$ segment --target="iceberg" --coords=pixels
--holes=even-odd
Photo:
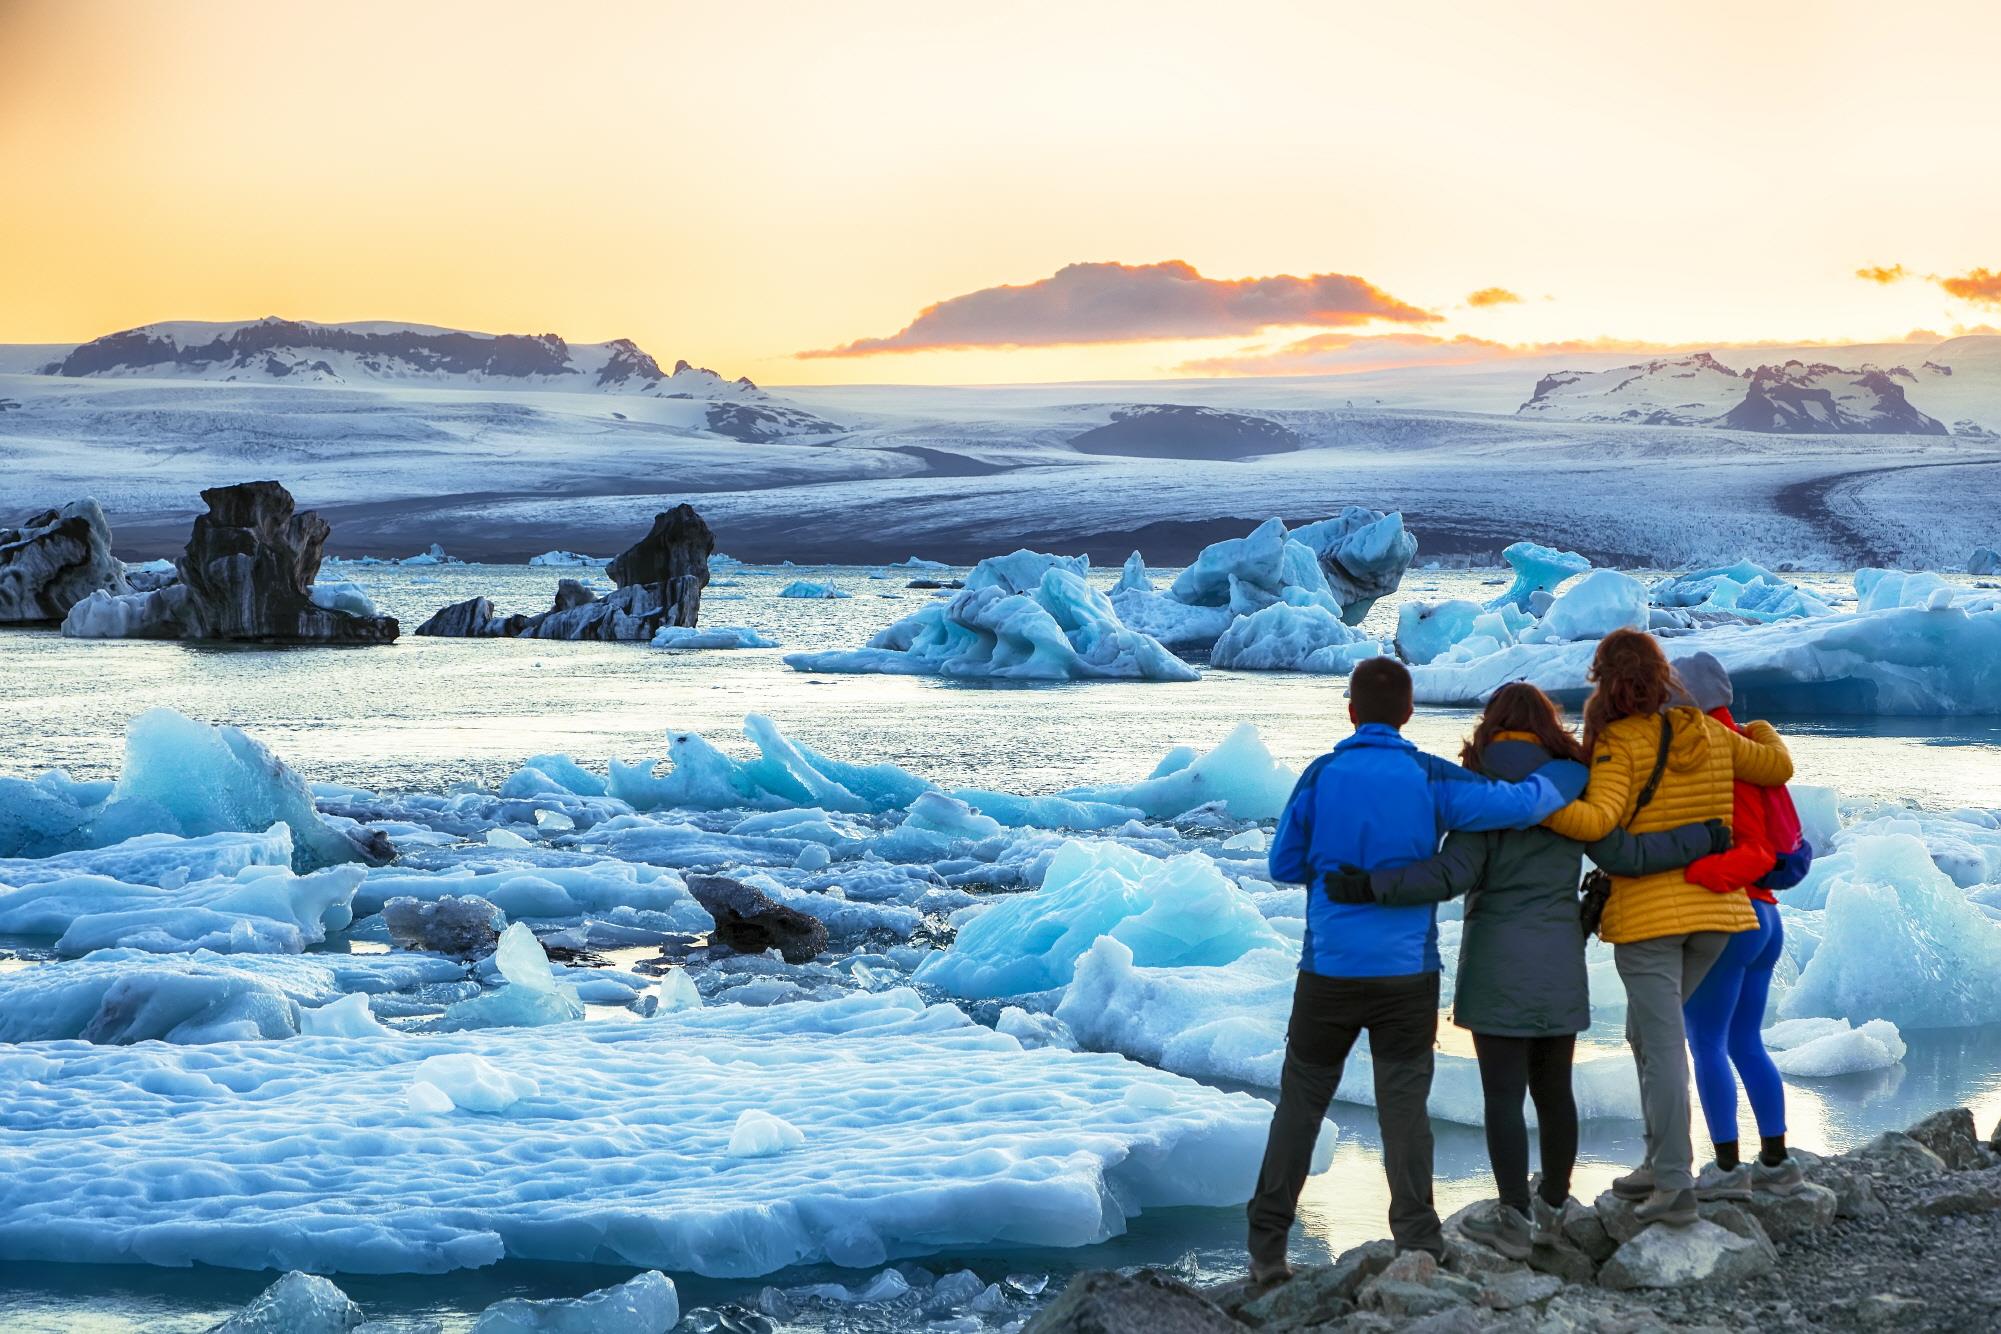
[[[1336,516],[1292,530],[1291,539],[1313,550],[1333,596],[1342,606],[1345,620],[1358,625],[1377,600],[1397,590],[1418,549],[1417,539],[1405,530],[1401,512],[1386,513],[1351,505]]]
[[[1479,603],[1456,599],[1435,603],[1409,601],[1398,608],[1398,626],[1395,637],[1395,650],[1402,660],[1413,665],[1422,665],[1434,662],[1474,634],[1476,624],[1484,613]]]
[[[594,557],[564,550],[555,550],[531,557],[527,564],[533,567],[603,567],[609,565],[611,558]],[[717,559],[712,559],[711,564],[717,563]]]
[[[1975,548],[1968,561],[1967,572],[1974,576],[1990,576],[2001,574],[2001,551],[1986,547]]]
[[[299,876],[282,867],[252,866],[231,875],[164,888],[84,874],[39,881],[13,888],[0,885],[0,934],[55,938],[55,952],[72,957],[100,949],[124,947],[155,953],[183,953],[205,948],[220,953],[299,953],[352,921],[351,903],[364,874],[360,867],[338,867]]]
[[[1734,565],[1697,570],[1673,575],[1654,584],[1649,595],[1656,607],[1725,614],[1763,622],[1829,614],[1831,608],[1824,600],[1763,567],[1747,560]]]
[[[1275,820],[1281,812],[1299,775],[1276,760],[1266,748],[1253,724],[1240,724],[1212,750],[1202,755],[1185,746],[1165,756],[1149,778],[1137,784],[1071,788],[1056,795],[1063,800],[1133,809],[1156,819],[1173,819],[1215,802],[1233,819],[1248,821]]]
[[[1082,559],[1056,557],[1025,551],[980,562],[950,601],[930,604],[875,635],[863,649],[786,655],[784,662],[795,670],[846,673],[890,673],[1033,681],[1108,679],[1192,681],[1198,674],[1151,636],[1126,627],[1108,598],[1085,583]]]
[[[120,1047],[44,1044],[34,1060],[8,1062],[8,1098],[0,1104],[0,1258],[17,1262],[193,1264],[360,1273],[435,1273],[512,1259],[600,1263],[740,1278],[814,1262],[861,1268],[944,1248],[1085,1246],[1116,1236],[1141,1209],[1241,1204],[1254,1181],[1270,1117],[1269,1105],[1103,1054],[1034,1050],[902,988],[807,1005],[713,1006],[650,1019],[374,1039]],[[421,1082],[454,1099],[461,1081],[428,1061],[473,1055],[509,1079],[532,1079],[538,1090],[492,1112],[418,1110],[406,1095]],[[740,1116],[755,1107],[802,1130],[803,1147],[766,1158],[730,1158],[726,1150]],[[147,1145],[147,1190],[106,1190],[105,1182],[131,1179],[133,1143]]]
[[[1825,1017],[1861,1024],[1883,1018],[1903,1029],[1952,1028],[1992,1023],[2001,1018],[2001,923],[1987,916],[1934,863],[1925,842],[1907,832],[1845,837],[1841,845],[1849,864],[1832,875],[1819,916],[1819,941],[1795,982],[1779,1002],[1779,1014],[1786,1019]]]
[[[444,1024],[455,1029],[555,1025],[584,1017],[584,1005],[575,987],[556,978],[540,942],[526,925],[516,921],[502,933],[493,957],[504,983],[498,988],[450,1005],[444,1013]]]
[[[767,637],[751,627],[739,626],[663,626],[650,641],[650,646],[657,649],[694,650],[765,648],[778,647],[778,641]]]
[[[1217,668],[1262,671],[1294,671],[1346,675],[1361,661],[1383,653],[1381,644],[1349,626],[1337,613],[1318,603],[1281,601],[1234,620],[1216,642],[1209,661]]]
[[[1502,553],[1503,559],[1514,571],[1513,581],[1507,590],[1487,604],[1490,610],[1510,605],[1525,613],[1536,612],[1535,595],[1539,593],[1553,594],[1564,581],[1592,569],[1592,561],[1578,553],[1560,550],[1521,540],[1509,546]]]
[[[350,825],[338,826],[319,816],[305,782],[260,743],[233,726],[211,727],[158,707],[134,718],[128,726],[124,766],[116,783],[75,783],[56,770],[32,780],[0,778],[0,857],[39,857],[81,849],[103,848],[149,832],[187,837],[266,831],[279,822],[289,829],[294,869],[304,871],[352,861],[386,862],[395,852],[382,835]]]
[[[1081,955],[1106,936],[1126,944],[1142,966],[1227,963],[1257,948],[1285,948],[1289,942],[1270,927],[1252,903],[1206,854],[1192,853],[1161,860],[1117,843],[1066,842],[1050,862],[1039,891],[1002,898],[963,925],[950,949],[929,956],[912,977],[956,995],[976,999],[1021,996],[1067,985]]]
[[[0,1042],[35,1042],[74,1038],[87,1043],[126,1044],[145,1041],[192,1043],[288,1038],[300,1033],[300,1006],[272,980],[222,964],[175,958],[151,958],[138,963],[94,958],[0,973]]]
[[[1764,1043],[1771,1052],[1775,1066],[1784,1074],[1798,1078],[1826,1078],[1887,1068],[1901,1062],[1907,1048],[1895,1025],[1886,1020],[1868,1020],[1856,1028],[1839,1019],[1795,1019],[1779,1021],[1764,1030]]]
[[[830,584],[801,580],[797,580],[789,583],[778,592],[777,596],[781,598],[806,600],[815,599],[839,599],[848,598],[852,595]]]
[[[1646,630],[1650,624],[1648,593],[1644,585],[1630,575],[1614,570],[1595,570],[1585,576],[1556,596],[1529,637],[1542,642],[1596,641],[1619,629]]]
[[[2001,598],[1985,597],[1962,596],[1942,606],[1912,606],[1784,620],[1764,625],[1726,625],[1675,636],[1666,645],[1674,658],[1706,650],[1723,662],[1733,681],[1741,716],[1785,714],[1943,716],[2001,713]],[[1569,704],[1582,699],[1589,689],[1587,673],[1596,644],[1588,640],[1568,644],[1520,643],[1465,661],[1445,661],[1412,668],[1418,702],[1437,705],[1478,705],[1503,684],[1524,679]]]

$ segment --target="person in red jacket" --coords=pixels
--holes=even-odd
[[[1739,781],[1733,788],[1732,848],[1693,862],[1685,871],[1686,880],[1720,894],[1747,893],[1759,921],[1759,930],[1731,935],[1721,956],[1684,1003],[1684,1018],[1699,1096],[1716,1155],[1697,1177],[1695,1192],[1700,1200],[1749,1199],[1753,1186],[1783,1192],[1798,1188],[1804,1173],[1786,1149],[1785,1085],[1761,1038],[1773,970],[1783,950],[1783,929],[1775,895],[1759,885],[1789,848],[1775,848],[1767,790]],[[1693,703],[1733,729],[1731,680],[1720,662],[1710,654],[1699,653],[1675,662],[1675,669]],[[1755,1164],[1740,1161],[1736,1086],[1741,1078],[1758,1127],[1762,1145]]]

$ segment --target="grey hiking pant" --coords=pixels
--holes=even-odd
[[[1615,963],[1627,993],[1626,1036],[1637,1063],[1645,1130],[1645,1167],[1651,1171],[1657,1190],[1674,1191],[1693,1187],[1689,1064],[1682,1007],[1721,954],[1730,936],[1725,932],[1701,932],[1615,945]]]

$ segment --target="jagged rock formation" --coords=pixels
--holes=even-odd
[[[208,511],[196,518],[186,550],[175,562],[179,580],[151,591],[116,595],[99,592],[72,607],[63,623],[66,636],[92,638],[160,638],[249,642],[370,644],[393,642],[400,630],[395,619],[315,602],[313,586],[330,526],[314,512],[296,513],[292,495],[276,481],[261,481],[203,490]]]
[[[574,578],[561,580],[551,610],[535,616],[497,616],[488,597],[476,597],[441,609],[416,629],[418,635],[446,637],[512,637],[571,640],[648,641],[664,627],[697,625],[701,595],[709,580],[709,559],[715,549],[714,536],[706,523],[691,506],[684,504],[657,515],[648,534],[611,561],[606,571],[619,588],[602,599]]]
[[[111,555],[109,526],[96,500],[85,499],[31,517],[18,529],[0,529],[0,623],[61,621],[74,605],[100,590],[113,594],[128,592],[122,564]]]

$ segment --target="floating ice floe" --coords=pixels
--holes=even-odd
[[[1616,570],[1594,570],[1556,595],[1531,632],[1523,634],[1522,639],[1544,642],[1596,641],[1617,630],[1645,630],[1651,622],[1646,587],[1631,576]]]
[[[1401,660],[1413,665],[1424,665],[1440,658],[1474,634],[1476,625],[1486,613],[1479,603],[1456,599],[1435,603],[1412,601],[1398,607],[1398,626],[1395,638],[1395,649]]]
[[[652,648],[679,650],[699,650],[765,648],[778,647],[778,641],[767,637],[751,627],[739,626],[667,626],[661,628],[650,642]]]
[[[457,1029],[553,1025],[584,1017],[584,1005],[576,987],[556,978],[543,948],[527,925],[516,921],[503,932],[493,958],[504,985],[450,1005],[444,1013],[445,1025]]]
[[[1921,604],[1790,619],[1762,625],[1727,625],[1676,635],[1663,642],[1672,658],[1708,651],[1725,664],[1735,687],[1741,713],[1938,716],[2001,713],[2001,598],[1936,589]],[[1589,688],[1587,673],[1597,643],[1584,639],[1572,644],[1519,642],[1467,660],[1458,653],[1412,670],[1419,703],[1474,706],[1511,681],[1525,680],[1568,702],[1582,698]]]
[[[1260,671],[1294,671],[1347,675],[1361,660],[1383,654],[1382,644],[1349,626],[1339,615],[1320,604],[1283,601],[1235,619],[1216,641],[1209,661],[1218,668]]]
[[[563,550],[555,550],[531,557],[527,564],[536,567],[603,567],[609,565],[611,557],[596,557]]]
[[[779,598],[808,600],[815,599],[842,599],[852,597],[849,593],[829,584],[803,580],[797,580],[787,584],[777,595]]]
[[[1591,569],[1591,560],[1579,554],[1523,541],[1512,544],[1502,552],[1503,559],[1514,571],[1513,581],[1507,590],[1487,604],[1490,610],[1509,604],[1523,612],[1540,614],[1537,594],[1553,596],[1556,589],[1568,579]],[[1547,606],[1547,596],[1542,601]]]
[[[134,718],[128,727],[125,760],[117,782],[76,783],[57,770],[30,780],[0,777],[0,857],[38,857],[78,849],[102,848],[148,832],[186,836],[262,831],[280,821],[290,829],[294,867],[303,871],[345,862],[385,860],[394,853],[383,837],[348,825],[338,826],[319,815],[305,783],[264,746],[233,726],[209,727],[167,709],[153,709]]]
[[[355,616],[373,618],[380,614],[364,588],[351,581],[321,581],[314,583],[308,591],[311,601],[317,605],[331,610],[342,611]]]
[[[1151,636],[1126,626],[1108,598],[1086,584],[1084,560],[1021,551],[983,561],[966,577],[965,587],[946,602],[934,602],[877,633],[863,649],[789,654],[784,662],[800,671],[934,675],[958,678],[1039,681],[1102,679],[1193,681],[1197,673]]]
[[[809,1005],[704,1008],[653,1019],[407,1037],[113,1048],[57,1043],[0,1051],[0,1259],[430,1273],[517,1259],[624,1264],[717,1276],[749,1276],[809,1262],[861,1267],[940,1248],[1074,1246],[1106,1241],[1142,1208],[1239,1204],[1254,1181],[1271,1113],[1267,1102],[1206,1087],[1111,1055],[1035,1050],[901,989]],[[748,1108],[782,1119],[803,1132],[801,1147],[767,1157],[731,1158],[728,1143]],[[450,1057],[477,1058],[507,1082],[530,1079],[536,1088],[489,1112],[459,1106],[495,1083]],[[147,1189],[107,1191],[104,1183],[132,1177],[131,1143],[148,1145]],[[423,1083],[452,1104],[411,1107],[410,1090]]]

